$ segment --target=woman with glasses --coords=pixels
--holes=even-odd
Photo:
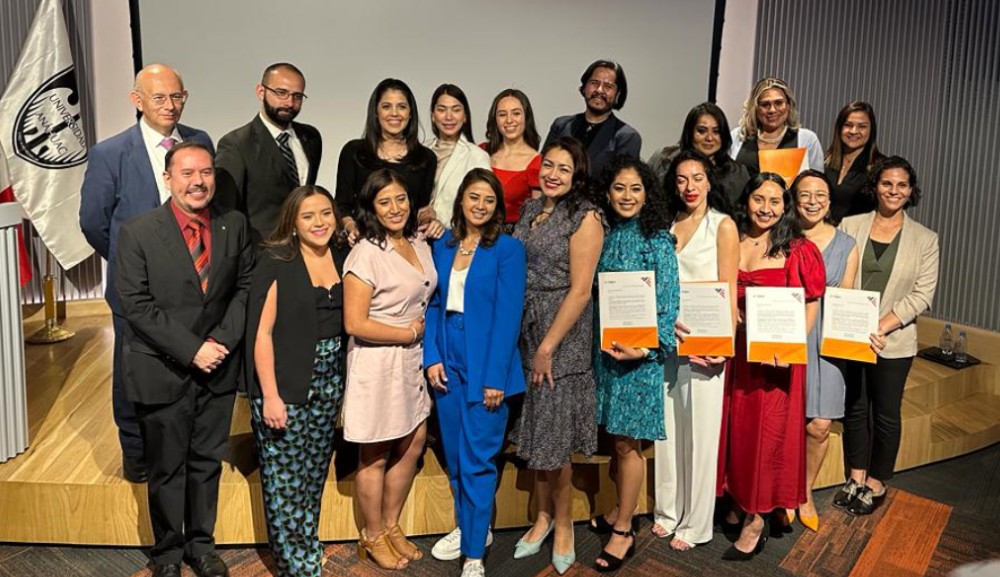
[[[766,77],[757,82],[743,106],[743,112],[739,125],[732,133],[732,144],[729,149],[730,157],[747,167],[751,176],[761,172],[758,153],[767,150],[799,148],[806,148],[806,163],[808,168],[821,171],[824,167],[823,150],[818,138],[814,132],[800,125],[796,98],[790,86],[780,78]]]
[[[487,123],[486,135],[487,141],[481,145],[489,155],[492,169],[503,184],[507,232],[511,232],[520,214],[521,208],[526,201],[540,196],[539,170],[541,165],[541,156],[538,152],[540,138],[535,125],[533,111],[528,97],[521,90],[510,88],[502,91],[495,97],[491,106]]]
[[[832,421],[844,417],[845,381],[846,361],[820,356],[820,346],[822,339],[822,304],[819,317],[808,335],[808,362],[806,369],[806,500],[799,505],[799,518],[802,524],[813,531],[818,531],[819,520],[812,494],[812,487],[826,455]],[[796,206],[796,216],[804,234],[821,252],[826,273],[826,287],[853,288],[859,260],[858,251],[853,238],[833,225],[833,210],[830,184],[825,175],[819,171],[809,170],[800,174],[792,184],[791,190]]]

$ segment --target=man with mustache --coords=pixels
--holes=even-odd
[[[289,192],[300,185],[315,185],[322,152],[321,134],[313,126],[294,122],[306,98],[304,74],[295,66],[288,63],[276,63],[266,68],[256,89],[256,96],[261,102],[261,109],[251,122],[227,134],[220,139],[217,159],[219,196],[219,204],[242,211],[249,219],[255,246],[270,235],[274,227],[282,205]]]
[[[617,156],[622,155],[639,158],[642,142],[640,134],[633,128],[615,116],[612,110],[621,110],[627,99],[627,83],[624,71],[618,63],[607,60],[599,60],[592,63],[583,73],[579,90],[584,99],[586,108],[583,113],[559,117],[551,125],[545,144],[564,136],[574,137],[583,143],[588,153],[591,176],[599,175],[605,165]]]
[[[222,458],[226,454],[238,376],[240,372],[247,297],[254,258],[247,221],[241,213],[211,206],[216,186],[212,151],[199,143],[183,142],[166,154],[163,178],[172,198],[160,207],[122,225],[117,254],[116,287],[127,325],[123,340],[122,362],[128,398],[134,402],[144,435],[149,468],[148,497],[154,540],[151,556],[153,577],[181,577],[180,562],[186,561],[198,577],[226,577],[228,570],[215,551],[214,536]]]
[[[124,131],[95,145],[89,153],[89,160],[81,191],[80,220],[82,231],[90,244],[108,263],[105,297],[112,312],[114,339],[112,378],[112,408],[122,450],[123,478],[134,483],[144,483],[148,477],[148,468],[145,462],[143,440],[133,404],[126,397],[121,366],[122,338],[126,325],[115,286],[116,255],[119,229],[127,220],[158,207],[170,198],[170,191],[160,177],[164,170],[166,153],[177,143],[194,140],[212,150],[212,142],[206,132],[179,124],[188,95],[179,72],[162,64],[150,64],[137,73],[130,99],[141,115],[138,122]]]

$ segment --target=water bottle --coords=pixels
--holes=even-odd
[[[960,364],[964,364],[968,361],[967,352],[967,338],[966,333],[963,329],[959,334],[958,338],[954,346],[954,357],[956,362]]]
[[[942,357],[951,358],[953,354],[953,342],[952,327],[950,323],[946,323],[942,331],[939,342],[939,346]]]

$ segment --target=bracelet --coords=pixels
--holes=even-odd
[[[416,329],[412,327],[410,327],[413,334],[410,344],[411,344],[415,343],[418,337]]]

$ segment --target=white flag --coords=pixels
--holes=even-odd
[[[74,266],[94,253],[81,232],[79,221],[80,190],[86,166],[87,146],[81,118],[81,102],[64,19],[59,0],[42,0],[12,76],[0,101],[0,141],[5,151],[15,194],[48,249],[65,270]]]

